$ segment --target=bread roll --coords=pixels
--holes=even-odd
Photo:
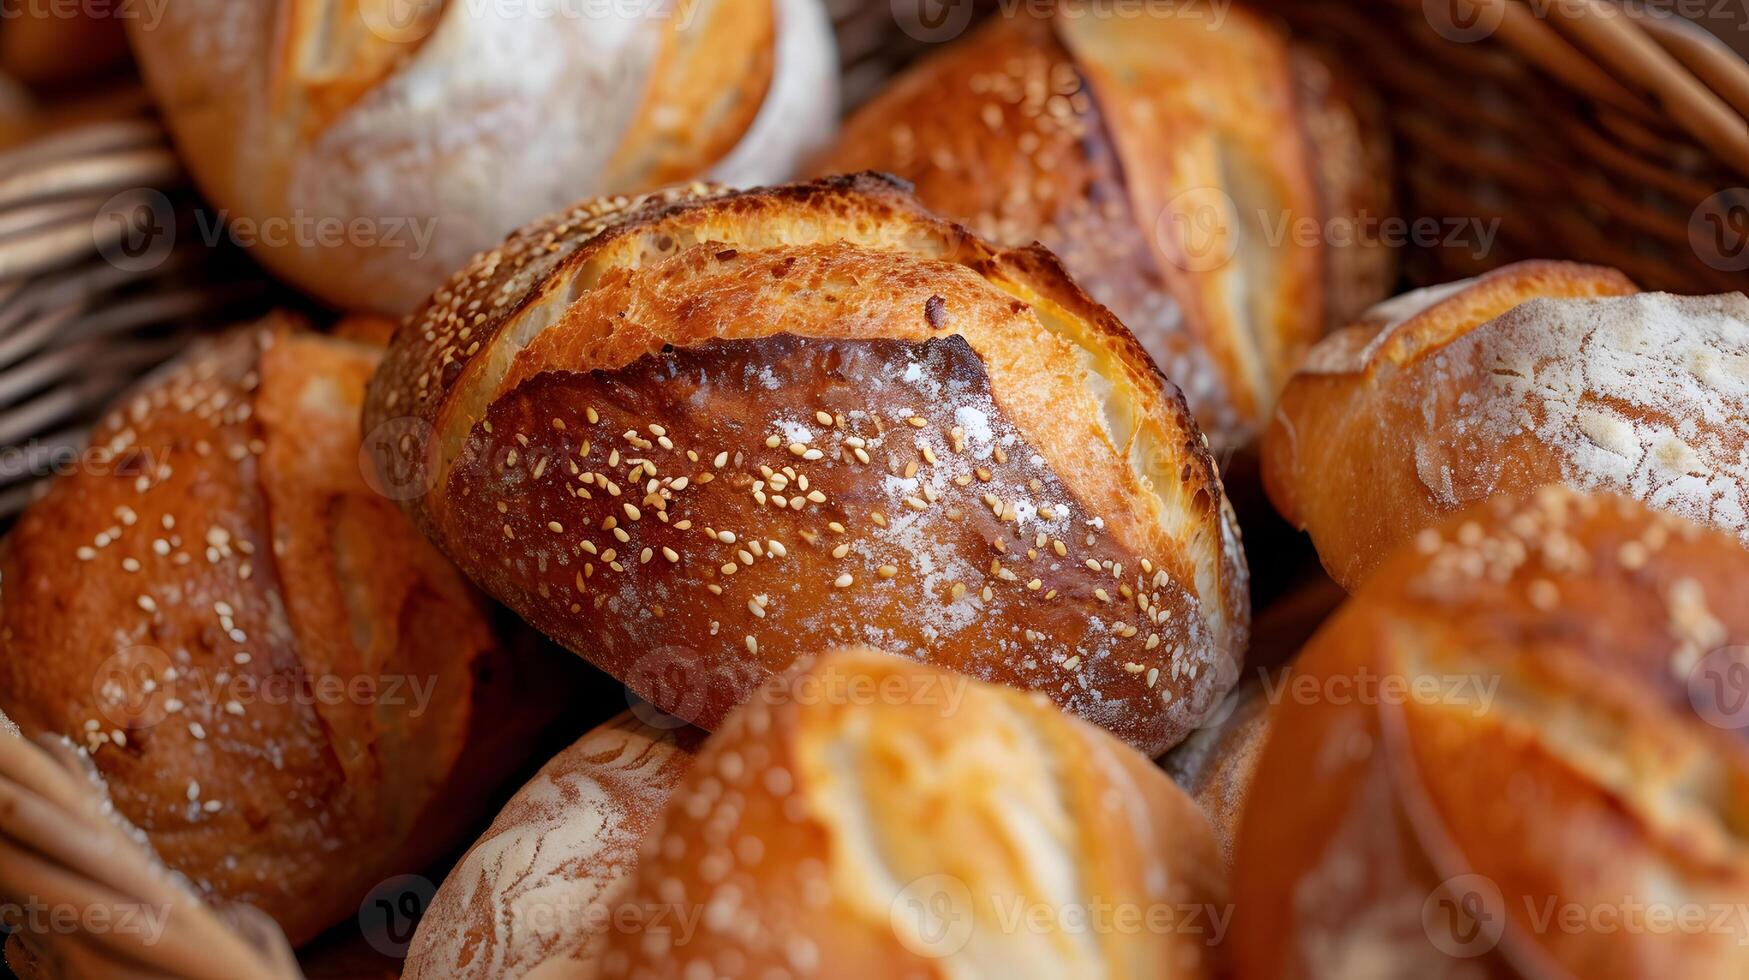
[[[864,649],[852,649],[803,665],[736,711],[708,742],[642,846],[635,886],[620,908],[626,928],[616,931],[600,964],[602,977],[740,976],[1096,978],[1209,976],[1226,900],[1221,864],[1206,822],[1190,801],[1146,758],[1039,699]]]
[[[470,813],[469,792],[517,759],[471,757],[483,711],[509,673],[476,594],[388,501],[366,488],[359,465],[358,411],[377,350],[296,331],[288,318],[275,318],[203,345],[126,396],[98,427],[79,471],[58,478],[17,523],[0,555],[0,706],[28,735],[64,733],[89,750],[122,815],[143,830],[164,860],[215,899],[250,903],[277,919],[294,944],[357,912],[359,899],[388,872],[420,867]]]
[[[1550,483],[1634,496],[1655,507],[1729,531],[1749,543],[1749,461],[1742,452],[1749,422],[1749,300],[1737,293],[1703,298],[1641,292],[1614,270],[1552,262],[1530,262],[1499,269],[1480,278],[1400,296],[1318,345],[1286,389],[1264,447],[1264,477],[1269,496],[1289,521],[1309,531],[1327,569],[1351,591],[1384,556],[1444,516],[1496,493],[1525,493]]]
[[[1739,915],[1749,897],[1749,862],[1739,832],[1749,814],[1749,748],[1742,673],[1749,656],[1749,605],[1741,601],[1749,555],[1733,537],[1617,497],[1590,497],[1553,485],[1529,497],[1499,496],[1431,528],[1387,560],[1307,648],[1285,690],[1242,822],[1235,869],[1236,916],[1229,949],[1239,978],[1576,976],[1594,978],[1740,976],[1749,968],[1749,934]]]
[[[920,201],[1001,245],[1044,242],[1094,297],[1112,308],[1188,398],[1190,407],[1217,449],[1237,448],[1259,432],[1277,392],[1301,354],[1333,317],[1338,324],[1387,294],[1394,261],[1375,228],[1390,210],[1387,142],[1355,88],[1271,24],[1241,9],[1173,3],[1169,12],[1107,13],[1076,3],[1048,17],[999,16],[913,68],[851,117],[838,140],[813,166],[820,173],[883,169],[915,183]]]
[[[1204,441],[1180,399],[1114,317],[1088,299],[1042,248],[998,251],[924,211],[892,180],[866,175],[742,193],[695,185],[643,199],[593,201],[530,226],[464,269],[401,328],[368,396],[366,427],[397,426],[378,466],[423,493],[405,501],[416,520],[485,590],[661,708],[709,730],[762,680],[802,654],[836,644],[875,640],[896,654],[1039,692],[1154,755],[1176,742],[1232,683],[1250,619],[1239,533]]]
[[[129,22],[135,56],[201,189],[259,261],[293,284],[341,308],[404,315],[473,254],[521,224],[584,196],[629,193],[708,174],[731,183],[785,179],[799,155],[829,136],[836,112],[836,64],[829,24],[817,0],[655,0],[609,4],[564,2],[448,3],[396,0],[300,3],[289,0],[175,0],[157,20]]]
[[[526,977],[590,977],[614,923],[613,914],[632,883],[638,848],[675,785],[690,765],[701,735],[694,728],[658,729],[642,724],[629,711],[595,729],[555,757],[508,802],[486,832],[448,874],[423,916],[408,952],[403,977],[503,980]]]

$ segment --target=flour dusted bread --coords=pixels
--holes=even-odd
[[[517,759],[472,754],[507,669],[479,598],[390,502],[366,487],[359,465],[358,415],[365,384],[380,356],[376,349],[301,332],[283,317],[206,342],[122,399],[96,429],[79,471],[59,477],[16,524],[0,553],[0,705],[28,735],[62,733],[88,750],[120,813],[146,833],[160,856],[210,897],[253,904],[277,920],[294,944],[357,912],[359,900],[387,874],[417,868],[450,844],[480,788]]]
[[[1226,944],[1239,978],[1573,976],[1603,978],[1742,975],[1749,966],[1749,933],[1736,913],[1749,898],[1749,857],[1739,832],[1749,814],[1749,718],[1742,675],[1749,656],[1749,608],[1742,600],[1749,555],[1733,536],[1620,497],[1583,495],[1552,485],[1527,496],[1499,496],[1432,526],[1388,559],[1313,640],[1294,667],[1253,784],[1236,852],[1234,931]]]
[[[1250,616],[1237,527],[1204,440],[1180,399],[1118,321],[1083,295],[1042,248],[999,251],[923,210],[894,181],[867,175],[746,192],[691,186],[636,200],[593,201],[530,226],[469,265],[402,326],[370,391],[366,427],[406,422],[379,445],[382,467],[413,488],[408,512],[488,592],[658,705],[710,730],[765,677],[804,654],[835,643],[869,642],[911,658],[1036,691],[1153,754],[1175,743],[1233,681]]]
[[[766,686],[710,738],[643,846],[635,884],[623,905],[629,927],[613,933],[599,976],[637,978],[719,976],[1110,978],[1210,976],[1225,886],[1212,837],[1197,808],[1149,761],[1098,729],[1058,712],[1044,700],[861,648],[823,656]]]
[[[295,285],[341,308],[403,315],[468,259],[518,225],[584,196],[635,192],[706,174],[737,183],[784,179],[800,153],[828,136],[836,111],[836,60],[826,15],[816,0],[712,0],[606,4],[561,2],[451,3],[354,0],[338,2],[175,0],[157,17],[129,22],[132,44],[146,80],[200,188],[258,260]]]
[[[992,19],[909,70],[850,118],[837,142],[812,164],[818,174],[874,168],[913,182],[922,203],[1002,245],[1042,242],[1060,256],[1073,276],[1132,329],[1150,355],[1186,394],[1193,412],[1218,449],[1237,448],[1259,433],[1275,396],[1304,349],[1332,322],[1341,323],[1387,293],[1394,260],[1369,229],[1390,212],[1389,154],[1366,98],[1328,65],[1249,11],[1212,4],[1176,3],[1111,13],[1076,3],[1039,17],[1024,10]]]
[[[1443,516],[1496,493],[1524,493],[1549,482],[1634,496],[1657,508],[1720,528],[1749,542],[1749,463],[1743,456],[1744,433],[1749,426],[1749,300],[1738,293],[1696,298],[1641,292],[1613,269],[1537,261],[1511,266],[1472,280],[1401,296],[1315,347],[1285,392],[1265,444],[1265,481],[1271,498],[1288,520],[1309,531],[1328,570],[1343,585],[1354,588],[1385,555]]]
[[[402,977],[492,980],[581,978],[593,976],[621,901],[631,887],[638,849],[673,788],[689,767],[701,736],[695,728],[651,728],[628,712],[598,727],[553,758],[505,805],[491,826],[452,869],[425,912],[409,950]]]

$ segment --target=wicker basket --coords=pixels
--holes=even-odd
[[[24,507],[42,478],[81,462],[85,435],[96,412],[139,375],[178,352],[202,328],[245,316],[265,305],[269,284],[232,249],[209,247],[199,240],[181,170],[159,125],[147,115],[134,115],[74,126],[0,154],[0,448],[0,521]]]
[[[1439,233],[1473,220],[1499,229],[1487,248],[1463,233],[1406,251],[1406,273],[1416,284],[1442,283],[1527,258],[1569,258],[1617,266],[1648,288],[1691,293],[1743,290],[1749,277],[1749,64],[1710,34],[1688,22],[1646,14],[1644,5],[1590,0],[1272,0],[1267,4],[1301,36],[1327,43],[1380,91],[1396,136],[1405,215],[1439,223]]]
[[[1415,285],[1447,281],[1528,257],[1574,258],[1619,266],[1647,287],[1689,292],[1744,290],[1749,278],[1749,63],[1694,26],[1605,0],[1256,0],[1304,39],[1330,47],[1377,88],[1396,139],[1404,217],[1441,233],[1463,225],[1493,229],[1487,237],[1424,235],[1404,249],[1405,276]],[[151,236],[154,229],[188,229],[194,200],[156,122],[138,113],[58,133],[0,156],[0,448],[0,520],[23,505],[34,482],[77,453],[93,413],[123,386],[206,327],[239,319],[289,295],[234,253],[181,233],[172,247]],[[19,932],[10,951],[53,975],[189,977],[230,976],[295,977],[298,971],[271,924],[245,910],[211,911],[116,820],[79,759],[64,744],[35,745],[0,731],[0,899],[115,908],[145,902],[174,909],[164,941],[145,943],[138,936]],[[844,56],[846,103],[857,104],[904,63],[953,38],[994,5],[986,0],[829,0]]]

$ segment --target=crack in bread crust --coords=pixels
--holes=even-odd
[[[1196,652],[1189,657],[1224,677],[1245,648],[1249,611],[1237,526],[1205,442],[1176,390],[1155,368],[1126,329],[1080,290],[1043,248],[998,251],[922,210],[893,179],[868,174],[744,192],[694,186],[643,199],[594,202],[530,227],[465,269],[399,331],[367,404],[367,431],[410,414],[418,422],[386,447],[390,464],[415,473],[426,492],[405,503],[425,531],[467,565],[465,537],[502,529],[452,484],[463,458],[497,408],[544,374],[619,368],[670,347],[683,351],[723,339],[750,340],[785,333],[822,340],[896,340],[915,344],[946,333],[962,336],[989,379],[990,396],[1064,487],[1098,518],[1116,546],[1147,559],[1149,581],[1161,574],[1196,603],[1160,640]],[[1181,733],[1202,694],[1163,709],[1174,717],[1144,743]],[[525,569],[533,555],[527,538],[498,539],[491,544]],[[1112,587],[1137,588],[1116,579],[1137,573],[1138,563],[1121,560]],[[494,592],[510,588],[501,571]]]

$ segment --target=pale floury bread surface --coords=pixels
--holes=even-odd
[[[1202,813],[1149,760],[1092,726],[1062,714],[1043,699],[862,648],[828,654],[770,683],[713,734],[643,845],[636,883],[624,906],[639,913],[639,927],[615,932],[601,961],[601,976],[640,978],[693,976],[1102,978],[1210,976],[1225,911],[1224,871]]]
[[[1749,853],[1740,830],[1749,818],[1749,684],[1742,678],[1749,661],[1749,554],[1733,536],[1621,497],[1587,496],[1553,484],[1526,496],[1498,496],[1425,529],[1387,560],[1320,631],[1297,661],[1252,785],[1236,852],[1231,965],[1241,980],[1347,977],[1738,977],[1749,971]]]
[[[341,308],[403,315],[472,255],[524,222],[588,195],[634,192],[711,173],[734,183],[787,178],[798,156],[829,135],[837,112],[836,59],[827,18],[816,0],[715,0],[618,3],[339,0],[335,2],[174,0],[156,18],[129,20],[135,55],[176,141],[212,209],[209,226],[225,218],[254,256],[291,283]]]
[[[891,180],[866,175],[746,192],[698,186],[641,199],[593,201],[528,227],[463,270],[400,329],[369,396],[366,428],[392,434],[376,444],[418,523],[490,593],[666,710],[709,728],[766,676],[822,645],[858,642],[1039,692],[1153,754],[1175,743],[1232,682],[1250,621],[1239,533],[1211,456],[1180,398],[1118,321],[1086,297],[1042,248],[999,251],[923,210]]]
[[[1359,90],[1268,22],[1238,7],[1191,3],[1104,12],[1094,5],[1065,5],[1050,16],[1003,13],[914,66],[848,119],[841,135],[811,166],[815,174],[879,169],[913,182],[922,203],[1000,245],[1046,244],[1096,299],[1112,308],[1188,398],[1191,409],[1217,449],[1239,448],[1260,432],[1274,398],[1303,351],[1331,322],[1342,323],[1388,292],[1395,261],[1373,232],[1390,211],[1389,146]]]
[[[403,974],[409,980],[444,978],[491,980],[582,978],[593,976],[619,905],[631,886],[639,846],[672,790],[690,764],[702,733],[688,727],[652,728],[627,712],[595,729],[553,758],[506,804],[489,829],[452,869],[426,910],[409,950]]]
[[[1535,261],[1511,266],[1472,280],[1400,296],[1314,348],[1284,394],[1265,442],[1265,481],[1271,498],[1290,521],[1309,531],[1331,575],[1352,590],[1387,553],[1442,517],[1496,493],[1524,493],[1549,483],[1633,496],[1659,508],[1749,540],[1749,462],[1742,446],[1749,427],[1749,300],[1737,293],[1697,298],[1642,292],[1614,269]]]
[[[356,913],[360,899],[383,878],[435,858],[470,821],[470,800],[514,759],[475,757],[489,697],[510,673],[480,598],[388,501],[366,485],[359,463],[359,405],[379,350],[298,331],[287,319],[275,318],[203,343],[120,400],[98,427],[77,471],[60,476],[20,518],[0,552],[0,705],[28,735],[62,733],[88,750],[120,813],[146,834],[160,856],[211,898],[252,904],[275,918],[295,944]]]

